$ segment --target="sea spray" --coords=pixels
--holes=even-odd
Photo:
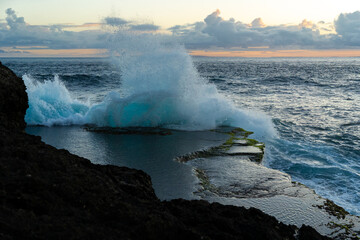
[[[72,98],[70,93],[56,74],[54,79],[41,82],[35,80],[29,75],[24,75],[23,79],[27,89],[26,91],[29,99],[29,107],[26,112],[25,120],[28,125],[43,125],[50,126],[56,124],[62,125],[77,124],[85,123],[83,117],[89,109],[88,105],[73,98]]]
[[[119,68],[122,74],[119,87],[107,95],[102,102],[91,106],[74,99],[56,75],[54,81],[46,81],[42,83],[35,83],[25,74],[24,79],[28,89],[30,107],[26,116],[26,123],[31,124],[51,125],[56,124],[95,124],[99,126],[124,127],[136,126],[149,127],[160,127],[187,130],[200,130],[211,129],[222,126],[242,127],[255,132],[260,136],[274,134],[274,129],[270,118],[264,114],[235,108],[232,102],[221,95],[213,84],[209,84],[205,79],[201,77],[194,66],[192,59],[183,46],[173,42],[167,37],[151,34],[138,33],[122,30],[113,34],[110,40],[110,51],[113,64]]]

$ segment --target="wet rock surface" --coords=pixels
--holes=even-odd
[[[248,138],[252,133],[240,128],[234,129],[214,129],[228,135],[226,142],[221,145],[193,152],[176,158],[178,160],[184,162],[192,167],[198,180],[198,186],[194,193],[198,198],[211,202],[216,202],[227,205],[246,207],[255,207],[276,218],[286,224],[293,224],[299,227],[305,224],[314,228],[322,234],[339,240],[348,239],[360,239],[360,218],[350,214],[333,202],[320,196],[313,190],[300,183],[292,181],[290,175],[277,170],[268,168],[260,164],[263,159],[265,145],[253,139]],[[300,233],[310,239],[306,232]]]
[[[25,126],[24,115],[27,108],[27,98],[23,82],[8,69],[0,64],[0,186],[0,239],[193,239],[328,239],[318,234],[313,228],[303,227],[297,232],[295,226],[289,226],[278,222],[275,218],[265,214],[259,210],[198,201],[175,200],[162,202],[157,198],[152,187],[150,177],[144,172],[124,167],[94,165],[88,160],[69,153],[65,150],[59,150],[42,142],[40,137],[32,136],[22,132]]]
[[[264,153],[265,145],[253,139],[249,139],[248,136],[254,132],[249,132],[241,128],[230,128],[220,128],[213,130],[213,131],[225,134],[229,136],[225,143],[221,145],[208,148],[186,154],[182,156],[178,156],[175,160],[182,162],[187,162],[195,159],[204,158],[208,158],[218,156],[222,157],[231,156],[246,156],[249,160],[260,163],[262,160]]]

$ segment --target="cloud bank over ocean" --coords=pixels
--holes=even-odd
[[[118,28],[125,28],[132,31],[161,34],[165,36],[171,35],[179,42],[183,44],[190,50],[231,50],[262,48],[277,50],[286,49],[305,49],[312,50],[335,49],[360,49],[360,12],[342,13],[331,23],[320,22],[314,23],[305,19],[300,24],[268,26],[261,18],[256,18],[250,23],[244,23],[233,18],[227,19],[221,18],[219,9],[207,16],[204,20],[193,23],[175,26],[165,29],[151,23],[139,23],[116,17],[105,17],[101,23],[85,23],[81,25],[62,24],[54,25],[31,25],[22,17],[18,16],[14,10],[10,8],[5,11],[5,16],[0,14],[0,47],[1,53],[27,53],[26,49],[107,49],[107,37]]]
[[[285,48],[296,49],[305,47],[310,49],[333,48],[334,46],[332,40],[335,35],[321,35],[319,30],[316,25],[305,20],[298,25],[294,25],[266,26],[262,19],[258,18],[249,24],[243,23],[232,18],[226,20],[220,17],[220,11],[218,10],[206,17],[203,21],[192,24],[179,26],[175,26],[169,29],[173,34],[181,39],[189,49],[206,49],[211,47],[234,48],[239,47],[243,48],[265,46],[272,48]]]

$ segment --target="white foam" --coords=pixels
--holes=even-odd
[[[35,82],[25,74],[23,78],[28,89],[30,107],[26,116],[26,123],[33,124],[51,125],[56,124],[80,124],[89,123],[101,126],[121,127],[136,126],[173,128],[187,130],[199,130],[212,129],[218,126],[227,126],[242,127],[248,130],[254,131],[261,136],[274,134],[274,129],[270,118],[264,114],[235,108],[234,104],[219,93],[215,85],[209,83],[199,75],[192,60],[182,45],[177,44],[153,34],[136,34],[126,31],[119,31],[112,36],[110,43],[113,63],[118,66],[122,73],[121,85],[118,90],[122,92],[110,92],[101,103],[90,106],[74,99],[56,75],[54,81]]]
[[[83,115],[87,112],[89,108],[86,104],[71,97],[70,93],[56,74],[53,81],[47,80],[43,82],[36,81],[29,75],[24,75],[23,79],[27,89],[26,91],[29,99],[29,107],[26,112],[25,121],[30,125],[37,125],[35,124],[50,126],[56,124],[64,125],[75,124],[83,124]]]

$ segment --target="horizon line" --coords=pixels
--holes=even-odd
[[[360,49],[337,49],[315,50],[296,49],[298,50],[264,50],[252,51],[240,50],[236,51],[222,50],[187,50],[189,55],[197,57],[215,57],[230,58],[234,57],[239,58],[280,58],[284,57],[289,58],[317,58],[340,57],[338,58],[347,57],[360,57]],[[43,50],[30,50],[30,53],[0,53],[0,59],[3,58],[105,58],[110,57],[107,53],[107,49],[49,49]]]

